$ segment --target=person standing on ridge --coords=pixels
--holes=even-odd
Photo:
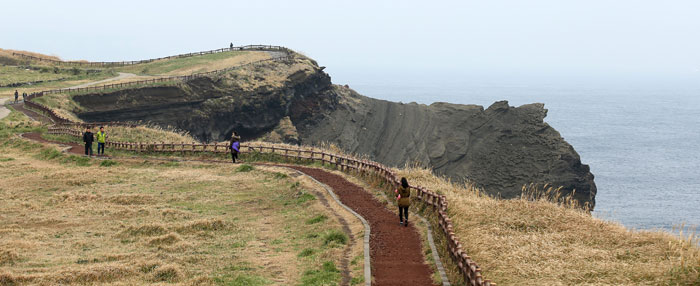
[[[233,164],[234,163],[236,163],[236,159],[238,158],[238,154],[240,151],[240,141],[239,143],[240,137],[234,132],[233,131],[230,143],[231,155]]]
[[[17,90],[15,90],[14,95],[14,102],[17,103],[18,101],[18,97],[19,95]]]
[[[406,178],[402,176],[400,185],[395,191],[397,194],[397,202],[399,209],[400,225],[408,226],[408,210],[410,206],[410,195],[411,195],[409,186]]]
[[[92,144],[94,140],[94,137],[89,126],[88,126],[83,134],[83,140],[85,144],[85,154],[86,156],[90,156],[93,154],[92,149]]]
[[[96,137],[98,145],[98,155],[104,155],[104,149],[106,141],[106,134],[104,131],[104,127],[102,126],[99,127],[100,131],[96,133]]]

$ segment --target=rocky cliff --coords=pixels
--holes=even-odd
[[[576,190],[575,199],[594,206],[596,187],[588,166],[582,164],[576,151],[544,119],[548,111],[539,103],[513,107],[504,101],[495,103],[485,109],[481,106],[438,103],[427,105],[397,103],[365,97],[346,87],[332,84],[329,76],[313,60],[297,55],[293,61],[286,63],[269,63],[263,66],[239,70],[211,78],[202,78],[174,86],[123,90],[115,92],[75,96],[74,100],[82,106],[78,116],[87,121],[148,121],[161,125],[174,126],[188,131],[204,141],[226,140],[234,129],[248,140],[260,138],[312,145],[324,142],[333,143],[351,152],[368,155],[375,160],[389,165],[400,166],[406,163],[416,163],[432,168],[436,174],[445,175],[457,181],[468,179],[474,181],[488,193],[505,198],[519,197],[523,184],[536,183],[562,186],[566,193]]]

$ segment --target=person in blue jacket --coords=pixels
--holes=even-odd
[[[234,132],[233,132],[229,146],[231,150],[232,163],[236,163],[236,159],[238,158],[238,154],[240,151],[240,137]]]

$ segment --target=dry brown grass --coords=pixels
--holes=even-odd
[[[437,177],[428,170],[408,166],[403,169],[396,169],[399,175],[407,177],[410,183],[424,186],[442,193],[446,196],[449,204],[449,214],[453,221],[456,233],[468,254],[483,268],[485,277],[503,285],[697,285],[700,268],[700,250],[697,246],[697,241],[687,237],[681,238],[661,231],[634,231],[616,223],[604,221],[593,217],[585,211],[550,202],[543,197],[539,199],[499,200],[484,196],[472,185],[458,185]]]
[[[11,57],[13,57],[12,54],[14,52],[32,56],[45,59],[54,60],[61,60],[58,56],[48,55],[43,54],[39,53],[20,50],[4,49],[0,49],[0,55]]]
[[[318,187],[300,181],[302,185],[294,185],[292,176],[281,177],[276,174],[290,171],[269,167],[259,167],[249,172],[235,172],[230,165],[213,165],[194,163],[165,164],[140,160],[121,160],[117,166],[99,167],[99,161],[85,166],[55,160],[45,161],[18,146],[15,138],[0,147],[4,158],[13,159],[0,161],[0,168],[10,171],[0,173],[0,285],[108,284],[113,285],[141,285],[145,284],[204,285],[249,282],[284,285],[298,284],[305,270],[319,269],[324,261],[333,261],[337,266],[344,248],[324,246],[321,233],[329,229],[340,229],[339,223],[331,211],[315,200],[296,203],[299,192],[308,192]],[[323,224],[306,225],[304,221],[319,214],[329,217]],[[297,254],[308,247],[316,250],[311,257],[301,257]],[[357,221],[349,220],[354,230],[363,228]],[[358,249],[350,255],[361,255],[361,243]]]

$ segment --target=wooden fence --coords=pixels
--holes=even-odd
[[[229,48],[224,48],[206,51],[196,52],[176,55],[165,57],[144,60],[134,61],[108,62],[98,62],[76,61],[63,61],[43,58],[25,54],[20,52],[13,52],[12,55],[21,57],[26,59],[55,64],[77,66],[104,67],[117,67],[147,63],[160,60],[169,59],[190,57],[202,55],[233,51],[244,51],[248,50],[255,51],[281,51],[288,52],[287,47],[268,45],[248,45],[244,46],[241,46]]]
[[[242,153],[256,152],[263,154],[272,154],[292,159],[314,161],[332,165],[343,171],[354,171],[366,174],[370,172],[378,176],[387,183],[391,185],[400,185],[399,177],[389,168],[377,162],[340,155],[319,150],[299,147],[282,147],[248,144],[242,144],[240,148]],[[437,216],[438,227],[447,240],[447,251],[461,273],[467,285],[472,286],[494,286],[497,284],[483,278],[481,269],[467,254],[464,250],[461,243],[455,235],[453,225],[447,213],[448,204],[444,196],[420,186],[410,186],[415,192],[419,200],[431,208]],[[106,146],[113,149],[137,152],[163,152],[189,154],[204,153],[230,153],[228,144],[214,144],[162,142],[117,142],[107,141]],[[47,133],[52,134],[61,134],[82,137],[80,131],[65,127],[51,127]]]
[[[59,93],[82,92],[96,91],[100,90],[115,89],[127,87],[152,84],[164,82],[179,81],[188,81],[197,78],[209,76],[220,73],[237,69],[242,67],[254,65],[266,62],[277,61],[286,61],[291,59],[291,56],[285,55],[286,56],[275,57],[256,61],[232,67],[206,72],[197,73],[181,76],[172,76],[143,80],[112,84],[78,88],[67,88],[42,91],[41,94],[55,94]]]
[[[291,55],[286,56],[276,57],[256,61],[228,68],[206,72],[199,73],[183,76],[172,76],[146,80],[135,81],[120,83],[96,86],[80,88],[71,88],[48,90],[30,94],[26,98],[25,105],[43,112],[54,121],[55,124],[62,125],[73,125],[88,126],[92,127],[105,125],[120,126],[128,126],[133,127],[137,125],[132,123],[116,122],[101,122],[81,123],[75,122],[58,114],[52,109],[39,103],[34,102],[31,100],[49,94],[53,94],[75,92],[84,92],[114,89],[152,84],[162,82],[183,81],[188,81],[197,78],[204,77],[248,66],[274,61],[286,61],[291,60]]]

